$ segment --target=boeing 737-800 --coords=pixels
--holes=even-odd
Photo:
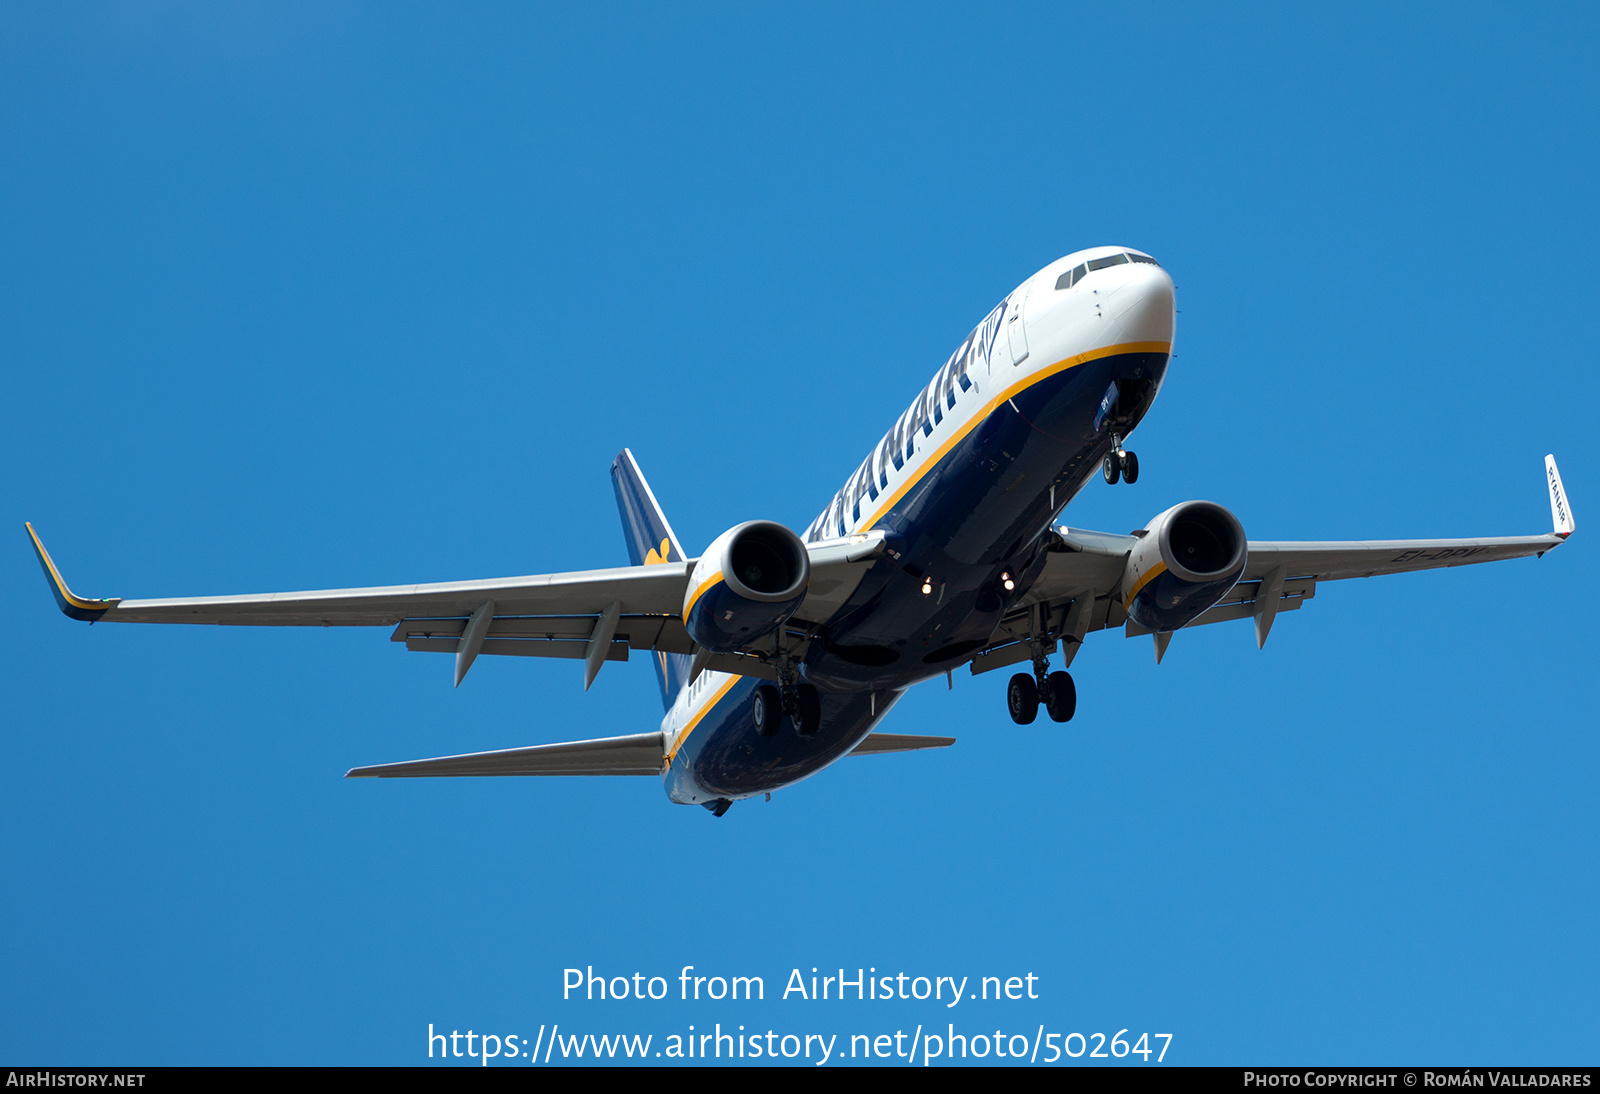
[[[1126,444],[1157,396],[1171,360],[1175,315],[1173,281],[1152,256],[1126,247],[1097,247],[1060,258],[1024,281],[976,326],[802,535],[769,521],[742,522],[719,536],[696,559],[687,556],[629,450],[610,469],[632,566],[493,580],[225,597],[87,600],[71,593],[30,524],[28,530],[60,608],[75,620],[117,622],[394,627],[392,639],[415,651],[452,653],[457,686],[481,653],[582,660],[586,689],[604,664],[645,651],[655,667],[666,712],[658,730],[633,735],[355,768],[350,777],[477,775],[654,775],[674,802],[700,804],[720,816],[737,800],[786,787],[849,755],[949,746],[953,738],[873,732],[906,688],[964,666],[972,673],[1028,665],[1009,679],[1006,705],[1016,723],[1033,722],[1041,706],[1059,723],[1073,718],[1077,691],[1067,668],[1087,634],[1110,627],[1153,636],[1157,659],[1179,628],[1250,618],[1263,645],[1278,613],[1301,608],[1323,582],[1544,554],[1576,528],[1553,457],[1544,460],[1554,531],[1530,537],[1374,542],[1256,542],[1219,503],[1191,500],[1165,509],[1132,535],[1090,532],[1058,524],[1061,510],[1095,477],[1135,483],[1139,461]]]

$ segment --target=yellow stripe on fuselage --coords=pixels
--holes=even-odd
[[[1057,362],[1009,386],[990,399],[981,411],[974,414],[926,460],[917,472],[891,494],[857,531],[867,531],[937,464],[949,450],[1003,403],[1036,383],[1074,367],[1107,357],[1128,353],[1171,352],[1171,342],[1137,342],[1120,344],[1089,351]],[[666,758],[668,768],[691,732],[729,692],[739,679],[736,675],[723,684],[677,735],[673,748]],[[685,622],[695,602],[723,576],[719,571],[697,588],[689,599],[683,615]],[[1157,571],[1153,570],[1147,577],[1153,577]]]
[[[682,616],[683,623],[687,624],[691,610],[699,599],[713,586],[723,580],[723,573],[719,570],[696,588],[686,603]]]
[[[672,751],[665,757],[668,768],[690,733],[739,680],[739,676],[732,676],[707,700],[705,704],[689,721],[677,736]]]
[[[1158,560],[1150,569],[1140,576],[1125,599],[1125,608],[1131,607],[1134,600],[1142,589],[1152,580],[1168,570],[1164,561]]]
[[[989,400],[982,410],[972,415],[925,461],[920,470],[894,491],[857,531],[868,531],[959,442],[1003,403],[1035,384],[1069,369],[1093,361],[1120,354],[1157,352],[1170,354],[1171,342],[1134,342],[1099,348],[1061,360],[1036,372],[1004,389]]]

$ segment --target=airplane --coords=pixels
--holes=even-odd
[[[610,471],[632,565],[620,568],[462,582],[182,599],[84,599],[71,592],[31,524],[25,525],[58,605],[73,620],[283,626],[386,626],[407,650],[453,654],[456,687],[481,654],[582,660],[586,691],[604,665],[644,651],[655,667],[666,715],[653,732],[353,768],[346,777],[656,775],[673,803],[702,805],[720,818],[734,802],[789,787],[847,756],[947,747],[955,738],[875,731],[907,688],[964,667],[974,675],[1025,664],[1007,683],[1007,709],[1014,722],[1071,721],[1077,704],[1070,664],[1089,633],[1121,627],[1128,636],[1151,634],[1158,663],[1177,630],[1251,618],[1260,648],[1279,613],[1301,609],[1323,582],[1539,555],[1563,543],[1576,527],[1553,455],[1544,460],[1554,530],[1544,535],[1470,539],[1328,542],[1249,541],[1233,512],[1200,499],[1170,506],[1128,536],[1058,524],[1063,509],[1098,473],[1110,484],[1137,482],[1140,464],[1126,442],[1151,409],[1171,362],[1176,312],[1172,277],[1150,254],[1105,245],[1068,254],[1028,277],[977,324],[803,534],[766,520],[743,521],[720,535],[697,557],[688,557],[630,450],[619,453]]]

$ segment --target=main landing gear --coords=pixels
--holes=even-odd
[[[1116,484],[1121,479],[1131,485],[1137,481],[1139,470],[1138,458],[1134,452],[1125,450],[1122,446],[1120,437],[1114,437],[1114,450],[1103,459],[1103,475],[1108,484]]]
[[[1066,671],[1048,672],[1048,662],[1041,656],[1035,662],[1033,675],[1019,673],[1013,676],[1008,685],[1007,698],[1009,713],[1016,724],[1030,724],[1036,719],[1041,699],[1052,721],[1064,724],[1074,717],[1076,706],[1076,689],[1072,676]]]
[[[821,726],[821,703],[817,688],[807,683],[801,682],[792,660],[782,643],[783,627],[773,633],[774,656],[771,662],[775,666],[779,680],[777,685],[761,684],[754,691],[752,699],[752,716],[759,735],[769,737],[777,734],[784,717],[788,716],[797,733],[802,736],[812,736]]]
[[[771,737],[777,734],[784,716],[789,715],[797,733],[803,736],[815,734],[820,726],[820,697],[815,687],[805,682],[779,688],[770,684],[762,684],[755,689],[752,700],[752,712],[758,734]]]

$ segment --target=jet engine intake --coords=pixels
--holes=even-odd
[[[804,599],[809,579],[809,556],[800,538],[786,527],[771,521],[751,521],[733,527],[714,540],[692,569],[681,616],[691,637],[699,646],[717,652],[733,652],[772,632],[789,618]]]
[[[1241,524],[1229,510],[1212,502],[1192,501],[1179,504],[1152,519],[1128,559],[1121,588],[1127,614],[1142,626],[1156,632],[1174,631],[1188,624],[1217,603],[1232,588],[1242,574],[1247,560],[1247,540]]]

